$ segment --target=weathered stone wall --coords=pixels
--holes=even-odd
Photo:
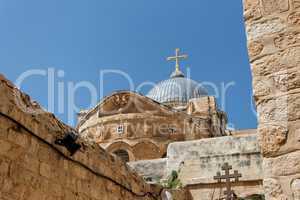
[[[225,184],[219,184],[213,177],[221,170],[221,166],[226,162],[233,166],[233,170],[237,170],[243,175],[239,182],[234,184],[233,190],[241,197],[246,197],[250,195],[263,193],[262,182],[262,160],[256,134],[253,130],[244,131],[236,136],[232,136],[204,139],[192,141],[179,142],[171,143],[168,148],[168,154],[166,159],[147,160],[128,163],[137,173],[144,177],[147,181],[157,183],[161,179],[165,179],[171,174],[173,170],[179,171],[179,178],[188,191],[189,190],[192,196],[191,198],[197,200],[216,200],[223,196],[225,188]]]
[[[244,0],[244,12],[248,41],[248,46],[253,78],[253,88],[259,119],[259,126],[258,130],[263,157],[264,183],[264,187],[266,195],[266,199],[270,200],[289,199],[300,199],[299,193],[300,189],[299,183],[300,175],[300,68],[300,0]]]
[[[50,113],[43,111],[37,103],[31,102],[29,97],[19,91],[8,81],[2,76],[0,76],[0,199],[3,200],[55,200],[73,200],[77,199],[84,200],[106,200],[159,199],[160,188],[150,186],[143,181],[137,174],[132,172],[125,164],[115,157],[107,153],[96,144],[86,141],[79,137],[76,142],[82,146],[72,157],[65,147],[56,145],[55,140],[61,138],[72,129],[59,121]]]
[[[217,105],[217,101],[215,97],[211,96],[207,96],[199,98],[191,99],[188,104],[187,109],[187,114],[188,114],[194,117],[198,117],[206,119],[209,119],[211,124],[210,130],[211,134],[213,137],[224,136],[226,135],[227,117],[226,113],[222,111],[220,111]],[[192,138],[192,140],[199,139],[201,138]]]
[[[243,175],[239,182],[234,185],[233,189],[238,196],[243,197],[253,194],[263,194],[262,183],[261,156],[256,135],[250,134],[251,135],[237,136],[238,137],[230,136],[207,139],[203,139],[195,141],[177,142],[170,144],[168,148],[168,157],[166,171],[166,175],[171,174],[172,170],[180,171],[179,177],[182,182],[192,192],[193,199],[202,200],[213,200],[221,198],[225,189],[225,185],[219,184],[214,179],[218,171],[225,173],[221,170],[221,166],[226,162],[232,166],[233,170],[237,170]]]
[[[164,159],[145,160],[138,161],[134,162],[129,162],[128,165],[136,172],[143,177],[147,182],[158,183],[159,183],[160,180],[166,177],[166,170],[167,162],[167,158],[162,158]]]

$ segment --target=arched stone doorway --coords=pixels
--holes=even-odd
[[[128,144],[124,142],[121,141],[113,143],[112,144],[105,148],[108,152],[113,154],[119,157],[124,161],[126,162],[135,161],[135,157],[132,152],[132,150],[129,144]]]
[[[125,162],[129,162],[130,161],[128,152],[126,150],[120,149],[113,152],[113,154],[114,154],[120,158],[121,158],[121,160]]]

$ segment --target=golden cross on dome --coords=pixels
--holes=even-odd
[[[179,67],[179,63],[180,59],[187,59],[188,55],[185,54],[181,55],[179,53],[180,49],[178,48],[176,48],[175,51],[175,56],[168,57],[167,60],[168,61],[175,60],[176,63],[175,68],[176,66],[176,71],[180,71]]]

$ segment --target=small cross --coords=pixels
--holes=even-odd
[[[179,63],[180,59],[187,59],[188,55],[180,55],[179,53],[180,49],[178,48],[176,48],[175,51],[175,56],[168,57],[167,59],[168,61],[175,60],[176,64],[176,71],[179,71]]]
[[[236,183],[237,182],[238,182],[240,177],[242,177],[242,175],[237,172],[239,171],[235,170],[233,174],[230,174],[230,170],[233,168],[228,163],[224,163],[224,164],[221,169],[225,171],[225,175],[221,175],[220,171],[219,173],[218,171],[216,176],[214,176],[214,180],[217,180],[219,184],[220,183],[222,182],[222,179],[225,179],[226,183],[226,191],[224,193],[226,196],[226,200],[231,200],[233,195],[233,190],[231,190],[231,178],[234,178]]]

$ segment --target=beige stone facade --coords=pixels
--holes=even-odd
[[[266,199],[271,200],[299,199],[300,159],[300,118],[300,53],[300,0],[244,0],[244,11],[248,42],[249,52],[253,78],[253,87],[259,118],[259,124],[258,131],[263,158],[264,184]]]
[[[211,137],[223,136],[227,134],[225,131],[227,121],[226,114],[219,110],[214,97],[204,97],[190,100],[187,105],[179,109],[161,104],[147,97],[131,92],[124,91],[115,93],[101,101],[97,106],[89,111],[83,113],[79,120],[78,129],[81,135],[98,143],[110,153],[123,152],[128,154],[127,161],[131,161],[153,159],[162,158],[166,156],[168,144],[175,141],[185,141]]]

